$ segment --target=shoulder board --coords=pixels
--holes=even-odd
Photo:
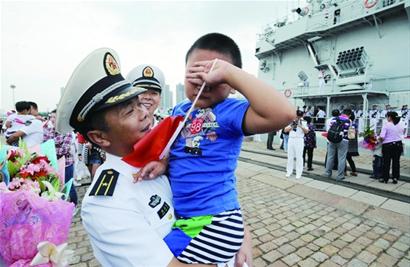
[[[108,169],[102,171],[90,193],[89,196],[112,196],[119,176],[119,173],[113,169]]]

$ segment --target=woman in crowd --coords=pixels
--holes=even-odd
[[[382,128],[379,139],[382,143],[383,167],[383,178],[379,179],[379,182],[387,183],[390,177],[389,173],[391,162],[392,164],[392,180],[393,184],[396,184],[400,176],[400,157],[403,151],[402,137],[404,133],[403,127],[399,124],[400,118],[396,112],[388,112],[386,115],[387,121]]]
[[[315,127],[313,123],[312,122],[312,118],[308,116],[303,118],[307,123],[308,128],[309,132],[305,134],[304,138],[304,142],[303,159],[304,164],[306,163],[306,159],[305,157],[307,152],[307,168],[308,172],[313,170],[312,166],[313,156],[313,152],[316,147],[316,138]]]
[[[351,123],[352,123],[352,127],[353,128],[349,129],[348,136],[349,140],[347,156],[346,157],[346,161],[348,162],[351,169],[351,176],[357,176],[357,172],[355,162],[354,162],[352,157],[359,156],[358,149],[358,139],[357,135],[358,133],[357,128],[358,130],[357,124],[355,121],[355,115],[352,113],[350,117]],[[347,173],[347,165],[346,163],[345,174],[346,175]]]

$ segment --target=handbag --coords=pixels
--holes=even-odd
[[[355,139],[356,137],[356,131],[354,127],[350,126],[348,129],[348,139],[351,140]]]

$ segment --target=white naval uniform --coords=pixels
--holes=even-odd
[[[376,132],[377,125],[379,121],[380,117],[380,112],[377,110],[370,110],[369,113],[369,117],[370,121],[369,124],[370,129],[375,130]]]
[[[303,170],[303,161],[304,139],[304,134],[303,130],[299,127],[297,127],[295,132],[292,128],[289,133],[288,147],[287,156],[288,154],[287,164],[287,169],[286,167],[287,172],[286,176],[288,177],[293,174],[294,163],[294,159],[296,159],[296,167],[295,165],[296,173],[296,178],[301,178]],[[307,128],[307,122],[303,120],[301,122],[303,128]]]
[[[91,185],[88,189],[82,203],[81,214],[83,224],[90,238],[95,257],[104,267],[153,266],[151,267],[167,266],[174,256],[167,246],[163,239],[170,231],[174,221],[174,210],[172,206],[172,195],[167,176],[161,176],[156,179],[133,183],[132,174],[137,172],[139,168],[134,168],[123,161],[118,157],[107,153],[106,161],[98,169]],[[120,173],[112,196],[89,196],[102,171],[112,169]]]

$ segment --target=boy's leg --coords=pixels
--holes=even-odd
[[[375,178],[378,179],[382,178],[383,176],[383,158],[379,156],[375,156]]]

